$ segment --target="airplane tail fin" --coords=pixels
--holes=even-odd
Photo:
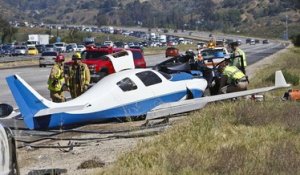
[[[33,118],[36,113],[41,110],[44,109],[48,108],[51,102],[43,97],[28,84],[20,77],[17,75],[13,75],[8,77],[7,76],[6,80],[15,100],[24,119],[25,125],[26,123],[27,127],[31,129],[34,128],[34,120]]]
[[[290,85],[289,83],[288,85],[283,75],[282,71],[276,71],[275,76],[275,87],[289,87]]]

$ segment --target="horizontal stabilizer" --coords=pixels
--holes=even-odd
[[[49,115],[54,114],[65,112],[69,112],[77,110],[82,110],[90,104],[86,104],[84,105],[68,106],[63,107],[49,108],[43,109],[37,112],[34,116],[35,117],[40,117]]]

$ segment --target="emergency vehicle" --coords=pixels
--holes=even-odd
[[[97,82],[105,76],[125,69],[138,68],[146,68],[146,64],[143,53],[140,49],[136,49],[130,48],[126,49],[122,48],[104,47],[88,46],[86,50],[81,53],[82,58],[82,62],[86,64],[89,68],[91,75],[91,83],[95,83]],[[65,72],[66,74],[69,69],[67,67],[71,65],[73,61],[72,61],[65,63]],[[124,50],[123,54],[108,56],[107,55],[119,52],[120,52]],[[128,64],[132,62],[134,63],[132,64]],[[116,57],[119,59],[114,59]]]

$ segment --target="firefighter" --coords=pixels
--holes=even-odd
[[[58,55],[55,59],[55,63],[51,70],[48,80],[48,88],[50,91],[50,96],[53,102],[65,102],[65,99],[63,89],[63,84],[65,83],[63,67],[63,63],[65,59],[63,55]]]
[[[238,47],[239,46],[238,42],[233,42],[230,44],[231,50],[232,48],[232,53],[231,57],[232,61],[231,60],[231,65],[238,67],[244,74],[246,74],[245,67],[246,69],[247,63],[246,56],[243,50]]]
[[[224,65],[219,67],[219,70],[222,74],[220,82],[220,88],[219,93],[224,94],[224,93],[228,93],[240,91],[247,90],[248,82],[246,75],[239,69],[235,66],[233,66],[231,65],[231,61],[230,59],[226,59],[224,62]]]
[[[86,90],[87,92],[90,82],[90,72],[88,66],[84,63],[81,62],[81,54],[79,53],[75,53],[72,57],[73,63],[69,68],[68,74],[66,75],[67,85],[69,88],[71,96],[73,99],[79,96],[85,92]]]

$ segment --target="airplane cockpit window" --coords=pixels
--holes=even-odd
[[[137,89],[137,85],[130,79],[129,78],[125,78],[121,80],[122,81],[117,82],[117,84],[124,92],[133,90]]]
[[[143,71],[145,72],[140,72],[135,75],[142,81],[145,86],[149,86],[160,83],[162,82],[161,78],[153,72],[151,71]]]

